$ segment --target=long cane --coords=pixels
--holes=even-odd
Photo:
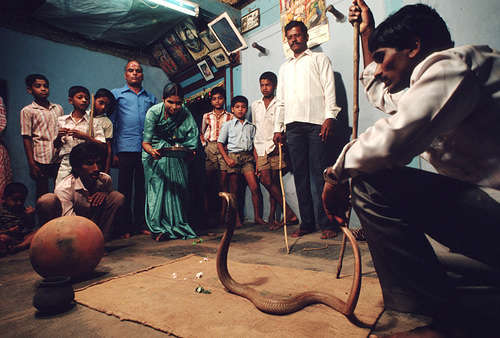
[[[278,147],[279,151],[279,173],[280,183],[283,201],[283,221],[284,225],[283,227],[284,231],[285,243],[288,255],[290,252],[287,235],[287,227],[286,206],[286,198],[283,180],[282,167],[282,145],[280,142]]]
[[[93,123],[94,117],[94,94],[92,94],[91,97],[91,107],[89,121],[89,133],[88,131],[89,136],[93,138],[94,136],[94,127]]]
[[[353,27],[354,29],[354,37],[353,60],[353,122],[352,139],[356,139],[358,135],[359,102],[359,46],[359,22],[355,22]],[[338,261],[336,278],[339,279],[342,267],[346,244],[347,237],[345,232],[344,232]],[[350,220],[351,213],[351,209],[350,207],[346,215],[347,221],[347,227]]]

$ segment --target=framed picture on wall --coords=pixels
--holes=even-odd
[[[247,44],[242,35],[236,27],[227,12],[224,12],[216,18],[210,22],[208,24],[209,29],[216,38],[223,48],[228,55],[238,52],[240,50],[247,48]]]
[[[177,66],[172,58],[160,42],[157,43],[152,46],[152,55],[154,59],[156,64],[169,76],[173,75],[179,70]]]
[[[199,33],[199,36],[204,43],[210,50],[211,51],[213,51],[221,47],[220,43],[217,40],[213,35],[210,30],[207,29]]]
[[[230,63],[230,61],[227,55],[222,48],[220,48],[208,54],[213,64],[218,68],[220,68]]]
[[[191,55],[193,59],[198,60],[202,58],[208,54],[209,50],[202,40],[199,37],[196,27],[191,19],[187,19],[175,26],[175,32]]]
[[[189,53],[185,49],[182,43],[176,35],[174,31],[170,31],[166,33],[161,42],[172,58],[179,69],[183,69],[192,64],[192,59]]]
[[[207,81],[212,80],[214,77],[214,75],[208,64],[206,60],[202,60],[202,61],[197,63],[199,70],[206,82]]]
[[[260,24],[260,11],[259,9],[255,9],[255,10],[241,17],[241,33],[245,33],[253,29],[258,27]]]

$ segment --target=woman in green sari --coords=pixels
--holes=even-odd
[[[163,93],[163,102],[153,106],[147,111],[144,126],[142,161],[144,167],[146,195],[145,212],[146,223],[152,233],[152,237],[157,241],[180,238],[184,239],[198,237],[187,222],[186,208],[189,202],[187,179],[188,175],[186,160],[193,155],[197,145],[199,134],[196,122],[189,111],[183,105],[183,95],[182,88],[177,84],[171,83],[165,86]],[[169,156],[162,156],[162,148],[183,146],[191,151],[177,153],[186,155],[185,157]]]

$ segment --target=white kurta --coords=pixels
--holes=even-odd
[[[418,65],[412,73],[408,90],[391,95],[384,87],[383,83],[374,78],[375,64],[371,64],[364,70],[361,79],[365,87],[368,98],[374,106],[391,115],[378,121],[355,140],[346,145],[333,168],[337,176],[341,178],[407,164],[415,156],[419,154],[433,165],[440,174],[492,188],[500,189],[500,53],[485,46],[463,46],[431,54]]]
[[[296,58],[293,57],[289,59],[280,67],[278,79],[277,94],[278,107],[277,114],[274,125],[274,132],[280,132],[284,130],[284,125],[294,122],[303,122],[322,125],[326,118],[336,118],[341,109],[336,105],[335,84],[333,71],[329,58],[323,53],[319,53],[313,52],[308,49]]]

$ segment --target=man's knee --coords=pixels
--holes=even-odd
[[[385,179],[378,173],[373,174],[364,174],[353,178],[351,182],[351,202],[353,207],[357,212],[365,209],[376,204],[386,204],[386,201],[384,197],[384,192],[378,190],[376,186],[379,186],[379,181]],[[391,184],[388,181],[387,184]]]
[[[118,191],[111,191],[106,198],[106,204],[110,206],[114,206],[119,207],[123,206],[125,202],[125,195]]]

